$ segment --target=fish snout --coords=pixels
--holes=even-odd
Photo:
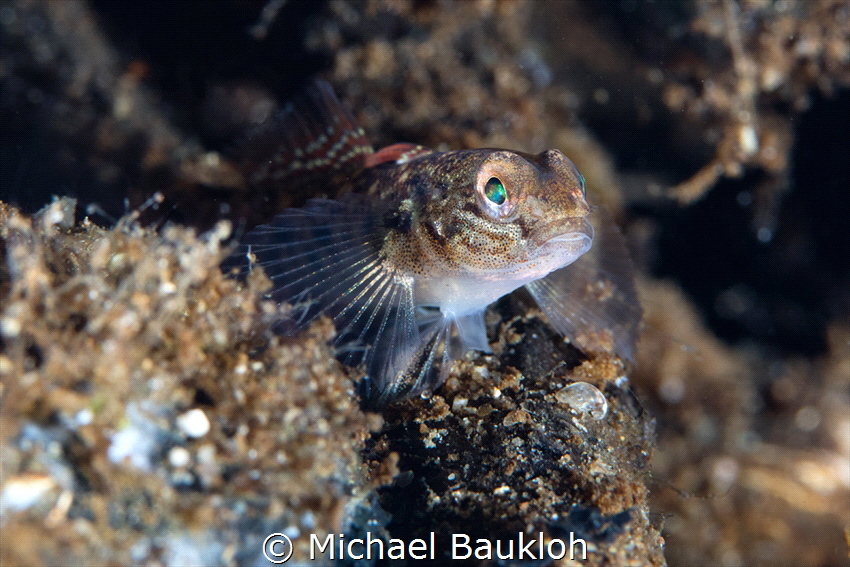
[[[560,151],[556,149],[551,149],[538,154],[536,158],[540,172],[541,180],[548,189],[548,193],[552,196],[558,195],[566,198],[578,209],[575,216],[584,216],[590,211],[585,200],[586,196],[585,180],[573,162]]]
[[[581,175],[573,162],[559,150],[555,149],[551,149],[540,153],[536,156],[536,160],[539,166],[545,170],[572,180],[580,181]]]

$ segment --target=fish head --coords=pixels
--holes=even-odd
[[[450,265],[473,276],[494,279],[504,278],[516,281],[518,287],[573,262],[590,248],[594,231],[587,219],[591,207],[587,205],[584,179],[571,161],[558,150],[550,150],[534,155],[502,150],[477,150],[467,157],[477,162],[455,190],[453,197],[445,199],[441,205],[441,225],[445,227],[444,251]]]

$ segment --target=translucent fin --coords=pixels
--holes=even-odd
[[[454,321],[456,325],[461,343],[463,352],[473,349],[482,351],[488,353],[492,353],[486,334],[486,328],[484,316],[484,310],[456,318]]]
[[[386,211],[377,203],[363,195],[348,195],[340,201],[313,199],[303,208],[285,210],[268,225],[259,226],[245,236],[238,250],[223,264],[225,270],[238,267],[243,274],[253,268],[250,259],[254,258],[274,284],[269,296],[277,302],[292,304],[291,316],[277,324],[274,331],[284,334],[295,334],[322,313],[333,319],[337,332],[334,344],[342,363],[352,366],[363,365],[377,394],[382,394],[399,374],[409,367],[415,354],[422,349],[413,297],[413,278],[399,274],[386,266],[380,252],[386,232],[384,221]]]
[[[276,115],[249,135],[239,151],[244,157],[241,164],[249,183],[254,186],[296,181],[301,185],[319,178],[330,178],[339,174],[351,174],[364,167],[366,157],[374,153],[361,128],[357,126],[350,112],[338,101],[329,83],[316,79],[305,91],[303,95],[289,103]]]
[[[457,355],[450,347],[450,341],[453,324],[452,320],[441,316],[435,317],[428,315],[426,323],[419,325],[419,344],[410,357],[408,366],[392,380],[382,384],[379,377],[367,376],[361,384],[360,392],[366,408],[380,408],[393,401],[411,397],[437,388],[447,379],[452,362]]]
[[[412,353],[409,366],[392,381],[381,386],[379,382],[367,378],[361,386],[361,395],[366,402],[366,407],[380,407],[392,401],[435,390],[446,380],[454,361],[473,348],[488,353],[492,352],[486,337],[486,330],[483,311],[459,318],[444,315],[439,310],[420,308],[417,313],[420,340],[419,347]]]
[[[591,214],[591,220],[596,230],[591,250],[571,264],[525,286],[556,329],[572,340],[581,349],[589,353],[598,352],[612,353],[633,362],[635,344],[642,314],[633,280],[633,269],[622,235],[606,210]]]

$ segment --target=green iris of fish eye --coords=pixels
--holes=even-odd
[[[488,200],[497,205],[503,204],[507,198],[507,193],[502,183],[499,179],[492,177],[486,182],[484,193]]]

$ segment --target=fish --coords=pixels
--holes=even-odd
[[[294,194],[323,194],[333,196],[309,199],[302,207],[282,209],[270,222],[247,232],[222,269],[239,278],[260,266],[273,284],[266,296],[288,310],[272,329],[282,335],[295,335],[323,314],[332,320],[337,331],[332,343],[339,361],[363,373],[357,388],[364,408],[381,408],[393,402],[433,391],[447,378],[452,362],[471,350],[492,353],[484,319],[488,305],[524,286],[556,330],[586,353],[612,353],[631,361],[641,313],[625,243],[610,216],[587,203],[586,181],[571,160],[555,148],[536,154],[492,148],[437,151],[412,143],[398,143],[375,151],[347,108],[342,105],[327,82],[317,80],[246,141],[245,175],[251,185],[284,188]]]

